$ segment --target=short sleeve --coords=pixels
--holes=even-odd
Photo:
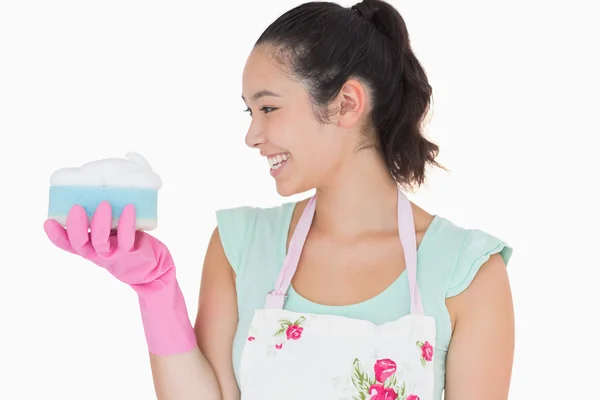
[[[258,215],[259,209],[247,206],[217,210],[216,213],[217,225],[223,249],[228,260],[237,276],[244,267],[243,263],[245,258],[244,256],[251,245],[254,228]]]
[[[451,282],[445,297],[452,297],[457,295],[464,291],[471,283],[482,265],[494,254],[499,253],[507,266],[512,254],[513,249],[505,242],[487,233],[477,229],[472,229],[467,231],[460,250]]]

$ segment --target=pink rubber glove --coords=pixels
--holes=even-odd
[[[196,337],[189,318],[183,295],[176,279],[174,262],[167,247],[157,239],[142,231],[136,231],[136,218],[134,206],[130,205],[125,207],[119,220],[116,235],[111,234],[112,208],[108,202],[102,202],[95,211],[91,219],[91,229],[88,233],[88,218],[82,206],[73,206],[68,215],[65,229],[57,221],[49,219],[45,221],[44,228],[48,237],[57,247],[82,257],[104,268],[121,281],[131,286],[138,294],[145,335],[150,353],[157,355],[167,355],[187,352],[196,346]]]

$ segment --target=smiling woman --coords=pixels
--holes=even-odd
[[[513,249],[503,241],[481,230],[461,228],[440,215],[431,214],[410,201],[403,191],[424,184],[427,166],[437,166],[438,147],[421,132],[433,92],[424,70],[412,50],[406,25],[398,10],[382,0],[365,0],[350,8],[327,2],[307,2],[283,14],[262,33],[249,55],[243,73],[242,95],[251,119],[245,139],[247,146],[266,158],[279,195],[289,196],[315,189],[315,196],[269,208],[245,207],[217,210],[217,223],[205,257],[194,333],[197,344],[189,338],[191,329],[168,248],[144,232],[134,237],[132,229],[125,229],[124,250],[88,256],[128,278],[133,270],[145,280],[128,281],[139,295],[148,343],[170,344],[150,348],[154,384],[159,399],[354,399],[440,400],[444,391],[446,400],[506,400],[511,376],[514,339],[512,300],[506,268]],[[70,220],[82,222],[75,213]],[[63,233],[62,244],[70,239]]]
[[[462,228],[440,216],[430,214],[408,201],[400,189],[422,185],[427,165],[441,167],[436,160],[439,147],[423,136],[422,129],[433,92],[424,70],[413,53],[404,20],[392,6],[382,1],[364,1],[349,9],[332,3],[306,3],[285,13],[263,32],[248,58],[243,75],[242,97],[252,118],[245,143],[267,158],[279,195],[288,196],[317,188],[315,197],[269,209],[243,207],[219,211],[214,248],[221,248],[224,266],[206,262],[196,326],[203,351],[212,364],[223,387],[232,387],[232,371],[243,396],[250,398],[272,398],[300,380],[308,383],[294,390],[300,399],[319,391],[325,398],[348,397],[369,398],[439,399],[446,388],[446,399],[506,399],[512,367],[513,333],[511,295],[505,267],[513,250],[504,242],[482,231]],[[233,348],[215,329],[208,316],[226,312],[217,300],[227,277],[210,279],[217,270],[233,270],[235,282],[228,303],[236,303],[237,324],[228,326],[233,336]],[[273,320],[303,320],[302,339],[279,340]],[[390,365],[390,379],[365,378],[358,382],[353,377],[368,377],[368,365]],[[352,364],[356,375],[342,373]],[[330,384],[339,379],[340,386]]]

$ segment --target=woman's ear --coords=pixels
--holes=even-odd
[[[339,94],[334,101],[332,105],[334,114],[331,118],[333,123],[344,128],[350,128],[358,123],[367,110],[369,101],[368,94],[364,85],[356,79],[349,79],[343,86]]]

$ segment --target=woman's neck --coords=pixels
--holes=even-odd
[[[316,188],[316,210],[312,230],[344,237],[354,237],[372,233],[386,233],[397,230],[397,206],[398,188],[380,156],[370,151],[366,151],[357,157],[353,157],[353,162],[344,165],[329,179],[327,185]]]

